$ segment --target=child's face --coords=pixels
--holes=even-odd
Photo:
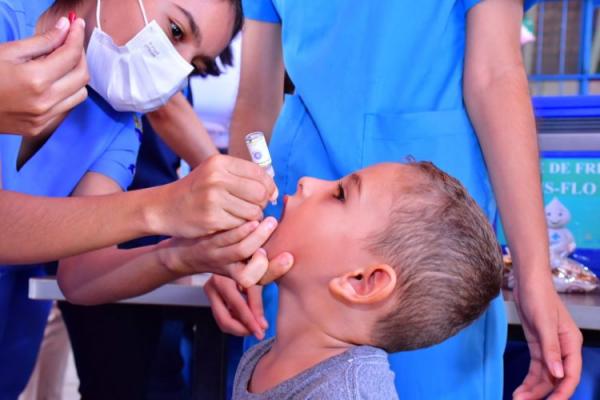
[[[317,285],[326,284],[332,278],[361,267],[382,261],[377,259],[366,250],[366,238],[370,235],[379,232],[386,226],[394,197],[399,193],[399,184],[410,185],[415,178],[411,168],[401,164],[392,163],[378,165],[361,170],[338,181],[328,181],[311,178],[303,178],[299,182],[296,194],[285,198],[283,214],[278,228],[265,247],[269,254],[279,254],[284,251],[289,251],[294,255],[295,263],[294,268],[282,279],[281,283],[300,282]]]

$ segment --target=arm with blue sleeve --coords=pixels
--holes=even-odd
[[[569,399],[578,384],[581,368],[581,334],[554,289],[549,268],[548,243],[540,182],[539,153],[534,120],[525,70],[521,59],[519,33],[523,12],[523,0],[486,0],[473,6],[467,16],[467,43],[464,78],[464,98],[471,119],[482,147],[515,266],[515,298],[532,358],[529,372],[523,384],[515,393],[515,398],[543,398],[552,392],[551,399]]]
[[[87,71],[83,54],[84,32],[83,20],[79,20],[70,26],[65,18],[53,29],[32,38],[18,40],[20,14],[3,2],[0,7],[0,89],[0,131],[27,135],[36,135],[59,114],[70,109],[86,98]],[[130,198],[129,202],[116,198],[108,198],[101,201],[79,201],[31,196],[9,191],[0,191],[0,264],[32,263],[46,261],[142,235],[150,231],[144,218],[144,208],[140,208],[140,202]],[[112,216],[120,217],[123,222],[104,227],[101,221],[109,221]],[[115,213],[116,204],[122,206]]]

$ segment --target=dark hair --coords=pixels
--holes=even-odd
[[[224,70],[220,67],[225,67],[233,66],[234,60],[233,52],[229,44],[218,56],[221,66],[215,61],[209,63],[203,71],[194,71],[193,74],[203,76],[218,76],[222,74]],[[241,0],[228,0],[234,8],[235,15],[234,16],[234,22],[230,39],[230,42],[240,32],[243,27],[244,18]]]
[[[381,318],[375,325],[372,332],[373,345],[385,349],[388,353],[428,347],[446,340],[480,316],[499,293],[501,285],[502,258],[493,229],[480,208],[458,181],[428,162],[411,162],[407,164],[419,174],[416,184],[402,185],[386,228],[369,239],[368,249],[391,264],[398,273],[398,283],[395,291],[396,307]]]
[[[241,0],[227,0],[234,8],[234,21],[230,38],[230,41],[240,32],[243,26],[244,18]],[[213,61],[206,66],[204,71],[193,70],[192,75],[208,76],[219,76],[223,71],[216,61]],[[217,57],[222,67],[228,67],[233,65],[234,59],[233,53],[230,44]],[[52,7],[63,7],[65,10],[75,6],[85,0],[55,0]]]

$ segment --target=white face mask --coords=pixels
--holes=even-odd
[[[116,46],[111,37],[102,31],[100,23],[100,6],[101,0],[97,0],[97,8],[96,12],[97,26],[92,33],[86,53],[90,77],[89,85],[98,93],[117,111],[130,111],[144,113],[155,110],[166,103],[172,96],[185,87],[188,75],[193,71],[193,67],[181,56],[155,20],[149,23],[142,2],[138,0],[144,19],[145,27],[123,46]]]

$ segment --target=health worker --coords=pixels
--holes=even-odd
[[[241,9],[237,0],[178,0],[168,1],[150,0],[58,1],[0,0],[0,42],[20,40],[53,28],[67,12],[73,11],[85,21],[86,61],[83,50],[79,56],[82,63],[87,62],[90,78],[89,97],[76,107],[59,115],[37,136],[0,135],[3,193],[17,194],[16,199],[26,199],[30,196],[46,196],[45,202],[71,195],[77,197],[103,195],[109,197],[125,190],[132,181],[140,139],[136,113],[149,112],[160,107],[182,88],[188,75],[195,69],[201,72],[222,52],[241,25]],[[114,209],[81,210],[87,203],[70,203],[80,206],[58,215],[75,224],[77,218],[88,213],[119,213],[118,208],[123,207],[131,211],[141,204],[148,230],[165,233],[170,229],[163,223],[180,219],[173,215],[187,214],[187,227],[179,231],[182,236],[191,237],[232,229],[233,234],[224,233],[228,246],[204,239],[165,246],[146,256],[152,260],[143,272],[154,271],[152,282],[144,281],[149,286],[155,286],[181,275],[179,268],[194,266],[203,269],[225,265],[230,269],[214,271],[237,276],[241,283],[248,285],[259,280],[266,270],[267,256],[257,250],[271,233],[273,224],[252,222],[262,217],[262,209],[275,189],[273,182],[257,165],[223,156],[215,156],[200,166],[187,178],[178,183],[121,197],[122,203],[112,200]],[[28,278],[44,275],[46,264],[18,267],[6,265],[0,269],[0,398],[16,399],[27,382],[35,361],[51,302],[32,301],[27,298]],[[246,251],[259,253],[260,274],[243,262],[248,256],[236,259],[239,249],[235,244],[243,240]],[[112,218],[86,226],[88,234],[100,233],[107,242]],[[19,221],[18,230],[26,233],[39,229],[52,231],[42,224],[26,224]],[[51,218],[42,223],[59,224],[64,222]],[[197,244],[205,251],[200,253],[193,246]],[[44,241],[60,240],[49,235]],[[212,265],[207,263],[207,254],[211,256]],[[197,215],[194,220],[189,217],[194,211]]]

